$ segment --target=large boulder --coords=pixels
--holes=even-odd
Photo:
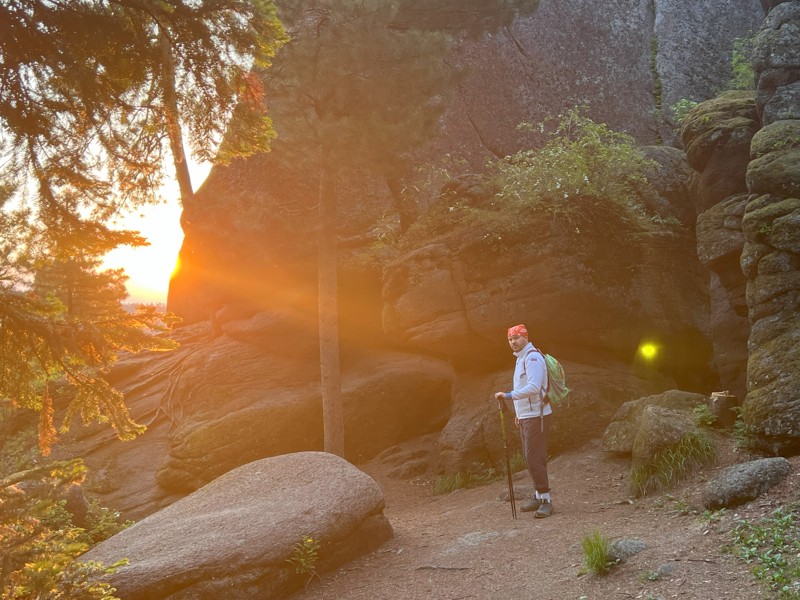
[[[731,91],[697,105],[684,119],[681,133],[690,166],[696,171],[691,180],[690,184],[697,214],[702,213],[728,197],[747,191],[745,174],[750,157],[750,142],[760,125],[753,92],[747,91]]]
[[[393,535],[391,526],[383,514],[384,502],[382,491],[374,480],[342,459],[333,455],[317,452],[304,452],[255,461],[231,471],[192,494],[153,514],[98,545],[81,557],[81,561],[98,561],[107,565],[128,559],[108,580],[123,600],[216,600],[220,598],[248,600],[252,598],[277,599],[302,586],[311,573],[297,573],[289,560],[306,537],[320,545],[311,567],[321,574],[378,547]]]
[[[613,417],[603,434],[602,442],[604,451],[619,454],[635,456],[637,461],[644,461],[651,455],[677,441],[681,438],[686,429],[686,420],[691,421],[692,409],[707,403],[707,398],[700,394],[678,390],[671,390],[663,393],[641,398],[624,403]],[[660,431],[661,423],[680,422],[680,427],[668,425]]]

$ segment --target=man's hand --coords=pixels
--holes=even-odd
[[[498,392],[494,395],[498,403],[498,408],[503,411],[507,410],[506,409],[506,406],[504,400],[506,395],[502,392]]]
[[[514,422],[515,428],[519,428],[519,419],[516,417],[515,416]]]

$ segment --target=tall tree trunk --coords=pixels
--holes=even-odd
[[[193,187],[184,149],[179,117],[175,76],[175,67],[169,37],[163,28],[159,28],[159,40],[162,59],[162,82],[164,107],[167,129],[175,170],[180,192],[182,205],[193,196]]]
[[[318,298],[321,388],[323,409],[324,451],[340,456],[344,456],[344,426],[341,387],[338,320],[338,287],[337,270],[338,254],[336,233],[337,207],[336,194],[327,157],[327,149],[323,147],[320,170],[319,211],[321,228],[318,249]]]

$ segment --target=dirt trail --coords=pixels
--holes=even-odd
[[[531,513],[522,513],[513,521],[509,504],[499,499],[507,490],[506,480],[441,496],[432,496],[432,482],[428,477],[407,481],[388,478],[389,467],[376,461],[360,466],[384,488],[387,514],[396,535],[379,549],[311,582],[304,592],[291,596],[293,600],[345,600],[582,599],[725,599],[748,600],[762,598],[762,590],[744,563],[720,549],[728,542],[725,534],[737,516],[753,517],[771,512],[782,502],[797,497],[796,490],[800,482],[799,463],[793,459],[794,473],[772,492],[711,523],[697,515],[703,511],[698,496],[704,484],[719,468],[744,459],[736,455],[729,440],[716,466],[707,469],[670,492],[638,500],[630,499],[627,486],[628,460],[607,456],[597,439],[572,452],[556,457],[549,465],[556,514],[546,519],[534,519]],[[647,546],[604,577],[581,573],[582,556],[581,539],[595,528],[612,540],[636,538]],[[517,489],[532,489],[526,472],[514,476]]]

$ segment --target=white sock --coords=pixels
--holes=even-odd
[[[547,493],[541,493],[541,494],[537,492],[537,496],[541,501],[546,502],[551,502],[551,497],[549,492]]]

